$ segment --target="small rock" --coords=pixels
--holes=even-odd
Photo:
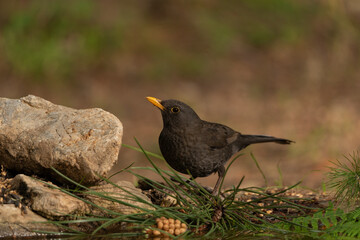
[[[122,138],[123,128],[121,122],[113,115],[99,108],[78,110],[54,104],[36,96],[29,95],[20,99],[15,99],[0,98],[0,164],[10,170],[31,175],[35,174],[50,180],[65,183],[69,183],[49,168],[53,167],[72,179],[86,185],[92,185],[100,180],[98,175],[105,176],[117,160]]]
[[[5,204],[0,206],[0,238],[12,237],[28,237],[43,236],[43,234],[37,233],[33,231],[38,231],[59,232],[59,229],[55,226],[49,223],[45,223],[47,220],[31,211],[32,210],[27,210],[27,214],[23,214],[19,208],[17,208],[12,204]]]
[[[141,202],[139,199],[143,200],[151,204],[151,200],[143,194],[140,189],[136,188],[133,184],[127,181],[119,181],[114,183],[120,187],[116,187],[111,184],[96,186],[91,187],[92,192],[85,192],[86,196],[85,197],[95,204],[115,212],[123,214],[129,214],[141,212],[141,210],[135,207],[127,206],[116,202],[110,201],[95,195],[92,193],[93,191],[101,193],[105,195],[122,201],[128,204],[132,204],[141,208],[152,210],[153,208],[148,204]],[[109,214],[97,208],[93,208],[93,213],[99,214],[100,213],[105,214]]]
[[[80,200],[60,191],[59,189],[51,188],[47,185],[30,177],[23,174],[18,174],[12,181],[12,187],[18,191],[23,196],[30,199],[30,208],[34,211],[43,216],[50,219],[54,219],[58,220],[66,218],[72,215],[82,215],[89,211],[87,204]]]
[[[3,223],[16,223],[21,224],[28,223],[36,221],[46,221],[46,219],[36,214],[30,210],[29,210],[27,214],[23,214],[19,208],[16,208],[14,204],[3,204],[5,205],[0,205],[0,222]]]
[[[177,203],[177,199],[170,195],[166,195],[162,200],[161,204],[159,205],[162,207],[167,207],[176,206],[178,202]]]

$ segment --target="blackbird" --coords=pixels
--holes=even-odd
[[[212,194],[216,196],[220,184],[225,174],[225,164],[233,155],[251,144],[269,142],[273,142],[281,144],[289,144],[293,142],[291,140],[269,136],[259,135],[244,135],[224,125],[210,122],[202,120],[190,106],[180,101],[171,99],[167,100],[162,100],[152,97],[147,97],[147,100],[160,109],[163,121],[163,128],[159,137],[159,144],[162,155],[170,166],[177,171],[184,174],[191,174],[192,179],[199,177],[206,177],[213,173],[218,173],[218,179],[213,190]]]

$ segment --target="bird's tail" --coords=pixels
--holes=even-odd
[[[270,136],[260,135],[241,135],[241,142],[242,140],[244,144],[247,145],[258,143],[273,142],[280,144],[288,144],[293,143],[295,142],[287,139],[274,137]]]

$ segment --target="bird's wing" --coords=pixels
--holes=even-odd
[[[214,123],[203,121],[203,127],[201,128],[201,132],[202,142],[206,143],[209,147],[217,149],[222,148],[232,143],[237,140],[239,133],[228,127],[224,125],[216,123]]]

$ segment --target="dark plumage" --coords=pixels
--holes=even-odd
[[[159,137],[159,144],[162,154],[169,165],[176,170],[187,175],[190,171],[192,178],[205,177],[213,173],[218,172],[219,177],[213,191],[213,195],[217,193],[220,182],[224,176],[225,170],[224,165],[233,155],[249,145],[254,143],[273,142],[281,144],[289,144],[293,141],[286,139],[260,135],[244,135],[222,124],[208,122],[200,119],[193,109],[186,104],[177,100],[161,100],[151,97],[146,98],[161,110],[163,122],[163,128]]]

